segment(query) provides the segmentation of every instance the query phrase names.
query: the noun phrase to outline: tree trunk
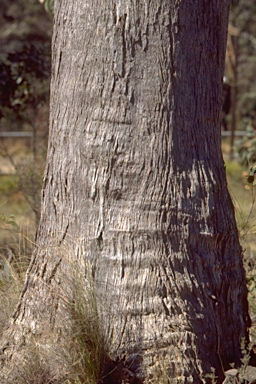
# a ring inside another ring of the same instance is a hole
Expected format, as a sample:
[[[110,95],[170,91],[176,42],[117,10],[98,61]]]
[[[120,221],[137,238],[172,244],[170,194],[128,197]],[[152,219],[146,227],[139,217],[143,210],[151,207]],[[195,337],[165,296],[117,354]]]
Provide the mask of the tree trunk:
[[[228,0],[177,1],[163,0],[145,1],[89,0],[58,0],[55,5],[49,149],[42,198],[42,212],[35,251],[19,303],[5,337],[10,343],[4,347],[3,373],[5,382],[8,371],[26,348],[28,337],[32,334],[39,344],[45,343],[50,325],[55,335],[61,335],[68,319],[60,292],[69,290],[72,265],[77,265],[84,276],[90,263],[96,298],[104,330],[104,341],[109,355],[113,361],[122,360],[142,381],[158,383],[165,374],[170,383],[207,383],[206,375],[214,369],[220,383],[223,378],[223,372],[232,362],[239,363],[241,340],[246,338],[249,323],[244,270],[232,203],[227,188],[221,149],[220,121],[222,84],[228,16]],[[80,284],[86,288],[87,278]]]

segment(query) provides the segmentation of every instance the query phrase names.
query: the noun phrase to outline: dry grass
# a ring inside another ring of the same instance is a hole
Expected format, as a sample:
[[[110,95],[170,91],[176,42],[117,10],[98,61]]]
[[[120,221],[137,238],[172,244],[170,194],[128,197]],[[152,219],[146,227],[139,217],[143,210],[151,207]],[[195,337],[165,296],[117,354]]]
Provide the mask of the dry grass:
[[[70,322],[68,325],[68,333],[72,328],[72,335],[68,339],[68,343],[66,343],[66,355],[69,362],[70,371],[69,376],[69,383],[97,384],[103,376],[107,359],[105,348],[103,321],[98,310],[97,300],[94,288],[94,281],[92,276],[91,267],[85,259],[82,246],[76,244],[75,249],[75,253],[66,246],[64,253],[64,258],[66,266],[67,274],[65,278],[66,284],[66,288],[62,288],[60,293]]]
[[[28,260],[22,259],[11,263],[8,259],[2,258],[0,260],[1,273],[0,276],[0,338],[8,323],[8,322],[17,304],[23,285],[28,264]]]
[[[56,349],[55,339],[49,329],[49,342],[51,346],[47,351],[32,340],[28,347],[27,361],[16,369],[16,377],[11,384],[98,384],[108,381],[108,365],[111,365],[106,353],[106,347],[103,335],[104,322],[99,313],[94,288],[93,280],[89,265],[84,262],[83,268],[78,270],[76,259],[84,256],[79,241],[76,247],[67,245],[61,250],[67,266],[66,270],[70,272],[66,277],[67,284],[56,293],[61,299],[68,315],[67,329],[65,335],[65,343]],[[255,260],[256,246],[256,204],[254,204],[254,191],[247,187],[245,170],[235,162],[227,162],[226,167],[229,187],[235,207],[237,220],[241,238],[242,245],[245,250],[244,256],[249,292],[250,310],[252,315],[256,315],[256,264]],[[15,254],[11,263],[5,262],[10,272],[5,280],[0,280],[0,336],[7,324],[17,302],[22,287],[28,259],[32,247],[28,249],[27,238],[19,234],[15,228],[4,224],[1,231],[0,242],[5,250],[9,249]],[[4,207],[6,217],[13,212],[18,212],[19,201],[16,197],[8,200]],[[156,383],[163,384],[169,382],[167,370],[162,368],[163,375],[158,377]],[[16,217],[17,221],[21,226],[24,219],[23,207]],[[30,211],[25,215],[29,221],[33,222]],[[61,373],[59,367],[65,367]],[[78,249],[74,256],[74,248]],[[252,331],[252,338],[256,337]],[[5,191],[8,195],[8,187]],[[8,258],[8,254],[2,255]]]
[[[80,246],[70,247],[66,244],[62,249],[56,247],[56,252],[61,255],[63,262],[62,278],[66,282],[53,292],[51,287],[51,293],[56,296],[63,315],[62,322],[58,326],[58,336],[53,329],[45,330],[47,343],[42,343],[33,336],[26,340],[26,352],[22,361],[17,363],[10,377],[10,384],[99,384],[107,374],[107,366],[109,362],[105,350],[105,344],[103,336],[103,322],[98,311],[90,265],[86,264]],[[10,272],[6,280],[2,282],[2,287],[0,299],[2,316],[0,320],[0,333],[4,329],[17,302],[23,280],[14,267],[8,265]],[[60,327],[61,325],[61,338],[59,338]],[[7,299],[2,301],[2,296]]]

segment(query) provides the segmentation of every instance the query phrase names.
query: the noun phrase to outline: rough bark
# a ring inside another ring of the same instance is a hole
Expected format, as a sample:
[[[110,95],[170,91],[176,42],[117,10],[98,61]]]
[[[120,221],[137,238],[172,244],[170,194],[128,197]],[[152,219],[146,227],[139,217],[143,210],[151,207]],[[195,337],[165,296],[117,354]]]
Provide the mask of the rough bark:
[[[205,377],[214,368],[221,383],[224,370],[233,362],[239,363],[241,339],[247,339],[248,313],[244,270],[232,203],[227,188],[221,149],[220,122],[222,82],[228,14],[228,0],[177,1],[163,0],[148,1],[136,0],[116,1],[112,0],[78,1],[61,0],[56,2],[53,44],[53,67],[49,148],[42,199],[42,215],[38,231],[37,248],[28,272],[26,283],[7,335],[12,343],[3,350],[6,357],[3,372],[18,359],[16,349],[32,333],[42,340],[49,323],[58,335],[63,326],[64,308],[55,292],[62,286],[68,285],[68,265],[61,249],[63,244],[69,244],[71,258],[83,268],[85,263],[91,264],[99,310],[104,320],[104,331],[109,354],[113,360],[133,361],[137,375],[147,382],[158,382],[157,375],[163,370],[171,383],[200,383],[208,381]]]

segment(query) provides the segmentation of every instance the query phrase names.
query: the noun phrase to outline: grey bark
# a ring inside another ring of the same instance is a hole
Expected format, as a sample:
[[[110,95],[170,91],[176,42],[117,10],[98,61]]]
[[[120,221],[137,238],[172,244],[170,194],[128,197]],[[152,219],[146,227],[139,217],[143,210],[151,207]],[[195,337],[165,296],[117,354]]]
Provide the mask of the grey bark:
[[[156,375],[163,370],[171,383],[207,383],[206,375],[213,367],[220,383],[231,362],[239,363],[241,339],[246,338],[249,324],[244,268],[232,203],[228,192],[221,150],[220,122],[222,82],[228,15],[228,0],[178,1],[163,0],[147,1],[82,0],[74,2],[63,0],[56,2],[53,48],[50,131],[48,154],[42,198],[42,214],[37,237],[38,247],[32,260],[23,292],[7,334],[12,343],[3,351],[6,357],[3,372],[17,359],[17,346],[24,349],[21,343],[31,332],[43,341],[46,324],[50,324],[57,333],[62,328],[63,308],[53,291],[68,283],[65,258],[59,250],[64,243],[69,243],[74,260],[83,268],[85,262],[91,265],[99,308],[104,320],[104,331],[109,353],[112,359],[134,360],[138,364],[136,374],[149,382],[157,382]]]

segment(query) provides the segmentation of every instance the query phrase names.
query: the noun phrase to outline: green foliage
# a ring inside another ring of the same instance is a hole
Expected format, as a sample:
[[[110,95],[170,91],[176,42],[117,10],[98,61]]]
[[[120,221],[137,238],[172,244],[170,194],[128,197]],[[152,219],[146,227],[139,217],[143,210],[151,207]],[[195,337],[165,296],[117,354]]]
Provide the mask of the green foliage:
[[[230,23],[237,28],[239,32],[238,37],[238,43],[237,74],[238,75],[237,82],[237,102],[236,106],[237,118],[237,123],[243,125],[243,119],[250,119],[254,127],[256,127],[256,79],[255,75],[256,55],[256,2],[253,0],[235,0],[231,8],[230,17]]]
[[[4,213],[0,212],[0,228],[2,227],[6,228],[11,227],[15,229],[17,229],[19,228],[16,222],[15,221],[15,215],[11,214],[8,216],[7,217]]]
[[[34,161],[28,156],[28,160],[20,162],[18,160],[17,163],[13,160],[16,169],[15,174],[5,175],[1,175],[0,194],[0,199],[5,200],[9,203],[6,205],[15,204],[16,199],[19,206],[19,208],[25,212],[26,210],[26,204],[32,210],[35,216],[36,225],[38,224],[40,217],[40,204],[41,196],[40,194],[42,186],[43,178],[44,158],[40,158],[40,160]]]
[[[44,161],[37,163],[31,161],[26,163],[20,164],[17,170],[17,174],[19,182],[19,186],[26,200],[33,211],[35,215],[37,225],[39,223],[40,215],[41,193],[42,184],[43,180],[43,167]]]
[[[14,2],[10,0],[5,0],[0,7],[2,14],[0,14],[0,41],[2,46],[0,56],[0,127],[4,130],[9,130],[13,128],[16,130],[22,129],[24,124],[35,126],[35,121],[42,104],[48,104],[49,93],[51,58],[51,27],[52,23],[42,7],[37,0],[17,0]]]
[[[49,91],[51,63],[51,31],[52,21],[46,13],[42,4],[37,0],[1,0],[0,5],[0,40],[1,44],[0,61],[0,130],[5,131],[29,131],[34,135],[30,143],[27,142],[26,155],[13,156],[11,148],[13,143],[7,138],[5,142],[1,137],[1,154],[12,167],[10,173],[15,171],[15,176],[1,176],[0,197],[8,200],[13,193],[21,191],[35,214],[37,224],[40,216],[40,194],[46,150],[38,149],[47,146],[48,116]],[[6,149],[5,154],[2,148],[6,143]],[[7,185],[8,179],[10,184],[9,191]],[[20,207],[26,205],[23,200]],[[31,150],[31,156],[26,156]]]
[[[255,166],[251,166],[249,170],[249,174],[247,178],[248,185],[249,184],[256,185],[255,174],[256,176],[256,168]]]
[[[0,213],[0,223],[2,223],[8,226],[12,226],[13,227],[18,228],[18,226],[16,222],[15,221],[15,215],[9,215],[9,217],[7,217],[4,215]]]
[[[256,132],[250,124],[247,124],[246,129],[246,135],[242,138],[241,139],[236,141],[236,151],[238,159],[241,165],[248,166],[253,164],[256,163]]]
[[[52,15],[54,14],[54,0],[39,0],[40,3],[43,3],[46,11],[47,12]]]
[[[13,176],[14,175],[1,175],[0,192],[0,198],[2,199],[6,199],[10,197],[13,194],[19,191],[18,178]]]
[[[0,56],[0,117],[4,117],[8,118],[13,113],[20,119],[26,120],[26,115],[31,108],[36,109],[39,104],[48,100],[48,86],[44,86],[44,82],[49,83],[50,69],[50,62],[49,54],[47,58],[44,46],[41,42],[36,44],[24,42],[17,51],[11,52],[1,58]]]
[[[211,373],[206,374],[205,377],[207,379],[209,379],[211,384],[217,384],[217,380],[218,378],[215,374],[215,370],[213,367],[211,370]]]

